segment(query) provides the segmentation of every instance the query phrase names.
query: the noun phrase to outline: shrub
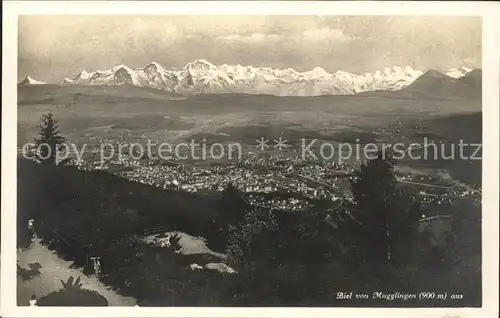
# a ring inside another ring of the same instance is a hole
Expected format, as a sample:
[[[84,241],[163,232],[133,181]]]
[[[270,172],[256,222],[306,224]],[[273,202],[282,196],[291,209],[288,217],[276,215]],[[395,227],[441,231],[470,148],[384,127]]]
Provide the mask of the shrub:
[[[39,299],[37,303],[38,306],[108,306],[108,302],[106,298],[95,291],[81,288],[80,277],[75,282],[72,276],[66,282],[62,281],[63,289],[49,294]]]

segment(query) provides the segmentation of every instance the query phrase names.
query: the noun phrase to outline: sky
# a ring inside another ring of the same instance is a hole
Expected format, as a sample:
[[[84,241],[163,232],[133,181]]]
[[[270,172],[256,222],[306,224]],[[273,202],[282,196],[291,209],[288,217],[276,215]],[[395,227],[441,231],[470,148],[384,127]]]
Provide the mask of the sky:
[[[154,60],[167,69],[179,69],[193,60],[204,59],[214,64],[235,64],[284,68],[293,68],[301,72],[320,66],[330,73],[339,70],[355,73],[363,73],[394,66],[410,66],[420,70],[434,69],[443,71],[464,66],[481,69],[481,19],[476,17],[354,16],[142,16],[23,16],[19,17],[18,58],[18,80],[29,75],[37,80],[58,83],[65,77],[73,78],[82,68],[88,71],[109,69],[122,63],[132,68],[141,68]]]

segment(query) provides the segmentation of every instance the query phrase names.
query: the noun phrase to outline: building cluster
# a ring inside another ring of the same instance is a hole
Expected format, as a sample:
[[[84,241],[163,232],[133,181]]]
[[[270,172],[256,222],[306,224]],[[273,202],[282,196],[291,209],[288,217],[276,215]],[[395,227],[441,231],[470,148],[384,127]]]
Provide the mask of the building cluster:
[[[133,181],[166,189],[190,192],[200,192],[223,191],[230,183],[239,190],[249,194],[250,202],[259,206],[279,209],[300,210],[308,207],[307,199],[324,199],[333,201],[345,195],[341,183],[346,181],[346,171],[352,171],[349,167],[320,163],[314,164],[306,163],[298,157],[271,156],[247,157],[235,164],[219,165],[207,167],[200,167],[173,160],[167,161],[143,159],[139,160],[123,155],[105,163],[84,161],[76,164],[82,169],[102,169]],[[284,199],[258,197],[260,194],[267,194],[276,192],[287,193],[303,199],[292,198]],[[115,170],[112,167],[122,167]]]
[[[79,169],[90,170],[106,170],[129,180],[165,189],[178,190],[190,192],[202,192],[223,191],[230,184],[248,194],[250,203],[260,206],[281,209],[299,210],[307,208],[309,199],[318,199],[335,201],[340,198],[347,198],[351,197],[349,182],[354,172],[353,165],[329,161],[311,160],[304,159],[298,156],[266,155],[251,153],[246,153],[237,163],[228,163],[224,165],[210,165],[200,166],[173,159],[168,161],[164,160],[138,159],[123,154],[107,161],[100,160],[91,155],[84,160],[74,163]],[[447,189],[426,187],[424,191],[420,191],[418,195],[424,203],[449,204],[455,197],[469,197],[478,202],[481,200],[481,187],[451,187]],[[407,174],[403,175],[397,174],[399,180],[417,184],[438,184],[439,180],[435,177]],[[292,198],[280,199],[275,196],[260,196],[267,193],[282,193],[289,194]]]
[[[247,198],[248,202],[255,206],[263,207],[264,208],[277,209],[291,211],[301,211],[311,207],[311,204],[306,200],[293,197],[285,198],[280,198],[274,197],[269,199],[261,195],[255,194],[249,194]]]

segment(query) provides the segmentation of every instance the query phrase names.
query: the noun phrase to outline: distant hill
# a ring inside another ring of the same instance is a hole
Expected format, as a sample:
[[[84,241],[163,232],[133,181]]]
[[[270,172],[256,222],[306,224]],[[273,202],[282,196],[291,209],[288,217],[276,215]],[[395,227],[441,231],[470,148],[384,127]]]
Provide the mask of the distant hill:
[[[473,86],[481,88],[482,84],[482,70],[480,69],[475,69],[459,79],[459,81],[465,85]]]
[[[433,70],[425,73],[411,84],[407,87],[395,93],[405,96],[416,98],[428,97],[432,98],[453,99],[457,98],[462,99],[476,99],[481,97],[482,85],[482,71],[477,69],[458,79],[450,77],[442,73]]]
[[[476,69],[459,78],[455,78],[434,70],[430,70],[425,73],[408,86],[398,91],[384,91],[366,92],[358,94],[358,96],[373,96],[393,98],[424,99],[455,100],[453,99],[468,100],[476,100],[481,99],[482,87],[482,70]]]

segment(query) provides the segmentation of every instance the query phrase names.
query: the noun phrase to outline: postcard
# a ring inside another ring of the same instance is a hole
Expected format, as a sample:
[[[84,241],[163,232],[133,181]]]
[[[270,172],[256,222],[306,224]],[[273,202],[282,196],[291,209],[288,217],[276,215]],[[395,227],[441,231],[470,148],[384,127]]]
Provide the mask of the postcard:
[[[3,55],[1,316],[9,317],[496,317],[498,313],[499,110],[500,62],[500,7],[497,3],[337,2],[144,2],[140,1],[46,2],[6,1],[3,16]]]

